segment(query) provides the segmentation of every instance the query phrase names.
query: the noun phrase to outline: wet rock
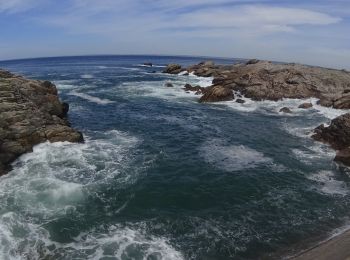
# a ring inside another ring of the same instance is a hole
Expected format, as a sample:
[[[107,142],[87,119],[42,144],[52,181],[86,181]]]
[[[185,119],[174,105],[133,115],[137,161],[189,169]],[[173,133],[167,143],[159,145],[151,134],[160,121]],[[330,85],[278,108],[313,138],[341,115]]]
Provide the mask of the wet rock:
[[[57,90],[55,85],[48,81],[29,80],[9,72],[0,70],[0,175],[5,173],[9,170],[11,162],[24,153],[32,151],[33,146],[46,141],[55,142],[59,141],[82,142],[83,138],[81,133],[71,128],[66,117],[69,109],[69,105],[60,101],[57,95]]]
[[[322,124],[314,130],[314,134],[312,137],[316,140],[330,145],[334,149],[338,151],[334,160],[339,161],[349,166],[350,166],[350,113],[347,113],[336,118],[332,120],[330,125],[327,127]]]
[[[175,86],[171,83],[166,83],[165,86],[168,87],[173,87]]]
[[[239,98],[235,100],[237,101],[236,102],[241,104],[245,103],[245,100]]]
[[[213,87],[206,88],[203,96],[200,98],[199,102],[203,103],[204,102],[214,102],[225,101],[229,101],[234,99],[234,95],[231,89],[224,88],[223,86],[211,86]]]
[[[178,74],[183,71],[181,66],[178,64],[169,64],[163,72],[165,73],[172,74]]]
[[[307,109],[312,108],[313,107],[312,103],[307,102],[305,103],[304,103],[298,106],[298,108]]]
[[[284,107],[280,109],[279,112],[284,113],[292,113],[291,109],[287,107]]]
[[[200,85],[195,86],[189,85],[191,84],[187,84],[184,86],[184,90],[187,91],[197,92],[196,93],[197,95],[202,93],[204,88],[199,86]]]
[[[152,67],[154,65],[150,62],[146,62],[142,64],[149,67]]]

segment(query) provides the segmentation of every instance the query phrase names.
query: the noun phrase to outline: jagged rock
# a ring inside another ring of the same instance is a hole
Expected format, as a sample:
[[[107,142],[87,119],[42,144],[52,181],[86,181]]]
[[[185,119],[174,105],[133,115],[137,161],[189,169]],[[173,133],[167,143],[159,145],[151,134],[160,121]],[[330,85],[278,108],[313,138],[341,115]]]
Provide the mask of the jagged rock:
[[[298,108],[307,109],[312,108],[313,107],[312,103],[305,102],[307,103],[304,103],[298,106]]]
[[[201,87],[197,85],[198,86],[193,86],[189,84],[187,84],[184,86],[184,90],[187,91],[192,91],[197,93],[195,94],[201,94],[204,88]]]
[[[257,63],[260,61],[257,59],[250,59],[252,60],[248,60],[246,63],[246,65],[252,65]]]
[[[150,62],[146,62],[142,64],[149,67],[152,67],[154,65]]]
[[[279,112],[284,113],[292,113],[291,109],[287,107],[284,107],[280,109]]]
[[[165,73],[172,74],[178,74],[183,71],[181,66],[178,64],[169,64],[163,72]]]
[[[325,143],[329,144],[333,149],[338,150],[335,159],[337,161],[339,161],[349,166],[350,166],[350,113],[347,113],[336,118],[332,120],[330,126],[326,127],[322,124],[314,130],[314,134],[312,137],[316,140]]]
[[[236,102],[241,104],[245,103],[245,100],[241,99],[237,98],[239,99],[236,99]]]
[[[33,146],[42,142],[48,141],[53,142],[59,141],[82,142],[83,138],[81,133],[69,127],[69,123],[66,117],[70,106],[66,103],[61,103],[57,95],[57,90],[54,84],[48,81],[44,81],[30,80],[6,71],[0,70],[0,175],[4,174],[9,168],[10,163],[23,153],[32,151]]]
[[[171,83],[166,83],[165,86],[168,87],[173,87],[175,86]]]
[[[333,101],[333,107],[337,109],[350,109],[350,95],[348,94],[344,94],[342,97],[338,98],[337,99]]]
[[[347,91],[350,90],[350,73],[345,73],[342,71],[338,70],[307,66],[298,64],[279,64],[266,61],[250,60],[248,64],[224,65],[207,64],[203,62],[199,64],[190,66],[181,70],[186,70],[198,76],[209,77],[214,77],[213,82],[213,86],[218,85],[231,90],[238,91],[247,97],[257,101],[264,100],[268,100],[277,101],[286,98],[305,99],[314,97],[320,99],[319,104],[323,106],[338,108],[350,108],[350,96]],[[179,71],[179,66],[175,68]]]
[[[232,100],[234,99],[234,95],[232,91],[232,90],[225,88],[222,86],[211,86],[213,87],[206,88],[204,94],[200,99],[199,102],[210,102],[227,101]]]

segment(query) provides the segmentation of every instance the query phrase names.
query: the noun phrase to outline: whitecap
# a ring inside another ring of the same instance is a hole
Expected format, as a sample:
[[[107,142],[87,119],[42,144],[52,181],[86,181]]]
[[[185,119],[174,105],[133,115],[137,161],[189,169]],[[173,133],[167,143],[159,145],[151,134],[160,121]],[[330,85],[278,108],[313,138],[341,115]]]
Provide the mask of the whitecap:
[[[317,182],[316,189],[320,192],[325,194],[334,195],[339,195],[344,196],[348,194],[349,190],[349,189],[344,181],[336,180],[334,172],[330,171],[320,171],[320,172],[313,174],[307,176],[308,179]]]
[[[273,165],[273,160],[260,152],[243,145],[234,145],[224,144],[224,140],[216,139],[205,142],[199,150],[202,156],[206,162],[215,166],[220,169],[227,171],[239,171],[245,169],[253,168],[266,164]]]
[[[94,76],[90,74],[84,74],[80,76],[82,79],[90,79],[94,78]]]
[[[107,99],[103,99],[93,96],[90,95],[85,93],[78,92],[74,90],[70,92],[67,94],[74,96],[76,96],[89,101],[94,103],[104,105],[112,103],[114,103],[114,101]]]

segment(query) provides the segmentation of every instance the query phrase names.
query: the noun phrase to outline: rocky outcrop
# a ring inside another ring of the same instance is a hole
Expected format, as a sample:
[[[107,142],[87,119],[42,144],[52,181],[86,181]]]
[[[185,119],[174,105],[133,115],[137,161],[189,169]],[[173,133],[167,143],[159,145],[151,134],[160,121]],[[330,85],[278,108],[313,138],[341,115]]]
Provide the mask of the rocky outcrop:
[[[9,164],[22,154],[31,151],[34,145],[47,141],[54,142],[60,141],[83,142],[83,137],[81,133],[71,128],[66,117],[69,108],[68,104],[60,102],[55,85],[48,81],[30,80],[0,69],[0,175],[4,174],[9,168]]]
[[[178,74],[183,71],[185,71],[182,68],[179,64],[169,64],[163,72],[165,73],[172,74]]]
[[[226,88],[222,86],[213,86],[211,87],[206,89],[203,96],[200,98],[199,102],[203,103],[204,102],[214,102],[225,101],[229,101],[234,99],[234,95],[231,89]]]
[[[350,113],[347,113],[336,118],[332,120],[330,125],[327,127],[322,124],[314,130],[314,134],[312,137],[316,140],[325,143],[329,144],[333,149],[337,150],[337,155],[335,159],[336,161],[340,161],[346,164],[346,165],[350,165]]]
[[[312,108],[313,107],[312,103],[311,103],[305,102],[307,103],[302,103],[302,104],[298,106],[298,108],[307,109]]]
[[[209,77],[213,77],[213,86],[220,86],[224,88],[239,92],[243,95],[256,101],[265,100],[277,101],[286,98],[304,99],[313,97],[320,99],[319,104],[325,106],[337,108],[350,108],[350,73],[346,71],[307,66],[298,64],[279,64],[266,61],[251,60],[245,63],[228,65],[217,65],[212,62],[204,62],[184,68],[179,65],[174,64],[170,64],[164,72],[174,74],[186,71],[198,76]]]
[[[279,112],[284,113],[292,113],[291,109],[287,107],[284,107],[280,109]]]
[[[187,92],[192,91],[190,92],[195,92],[196,95],[199,95],[204,93],[205,90],[206,89],[198,85],[197,86],[193,86],[189,84],[186,84],[183,89]]]

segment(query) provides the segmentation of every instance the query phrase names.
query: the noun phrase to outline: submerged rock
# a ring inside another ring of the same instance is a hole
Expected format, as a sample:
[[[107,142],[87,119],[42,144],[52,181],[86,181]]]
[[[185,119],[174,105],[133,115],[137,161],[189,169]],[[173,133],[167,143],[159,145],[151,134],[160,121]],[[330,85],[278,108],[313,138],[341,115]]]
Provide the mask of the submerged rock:
[[[173,87],[175,86],[171,83],[166,83],[165,86],[168,87]]]
[[[211,86],[213,87],[206,88],[204,94],[200,99],[199,102],[203,103],[204,102],[210,102],[227,101],[232,100],[234,99],[234,95],[232,90],[224,87],[222,86]]]
[[[142,64],[149,67],[152,67],[154,65],[150,62],[146,62]]]
[[[241,99],[237,98],[239,99],[236,99],[236,102],[241,104],[245,103],[245,100]]]
[[[15,75],[7,71],[0,70],[0,175],[4,174],[9,168],[9,164],[24,153],[32,151],[33,146],[46,141],[55,142],[60,141],[83,142],[83,137],[81,133],[71,128],[66,117],[70,106],[66,103],[61,103],[58,97],[56,88],[54,84],[48,81],[29,80],[17,75]]]

